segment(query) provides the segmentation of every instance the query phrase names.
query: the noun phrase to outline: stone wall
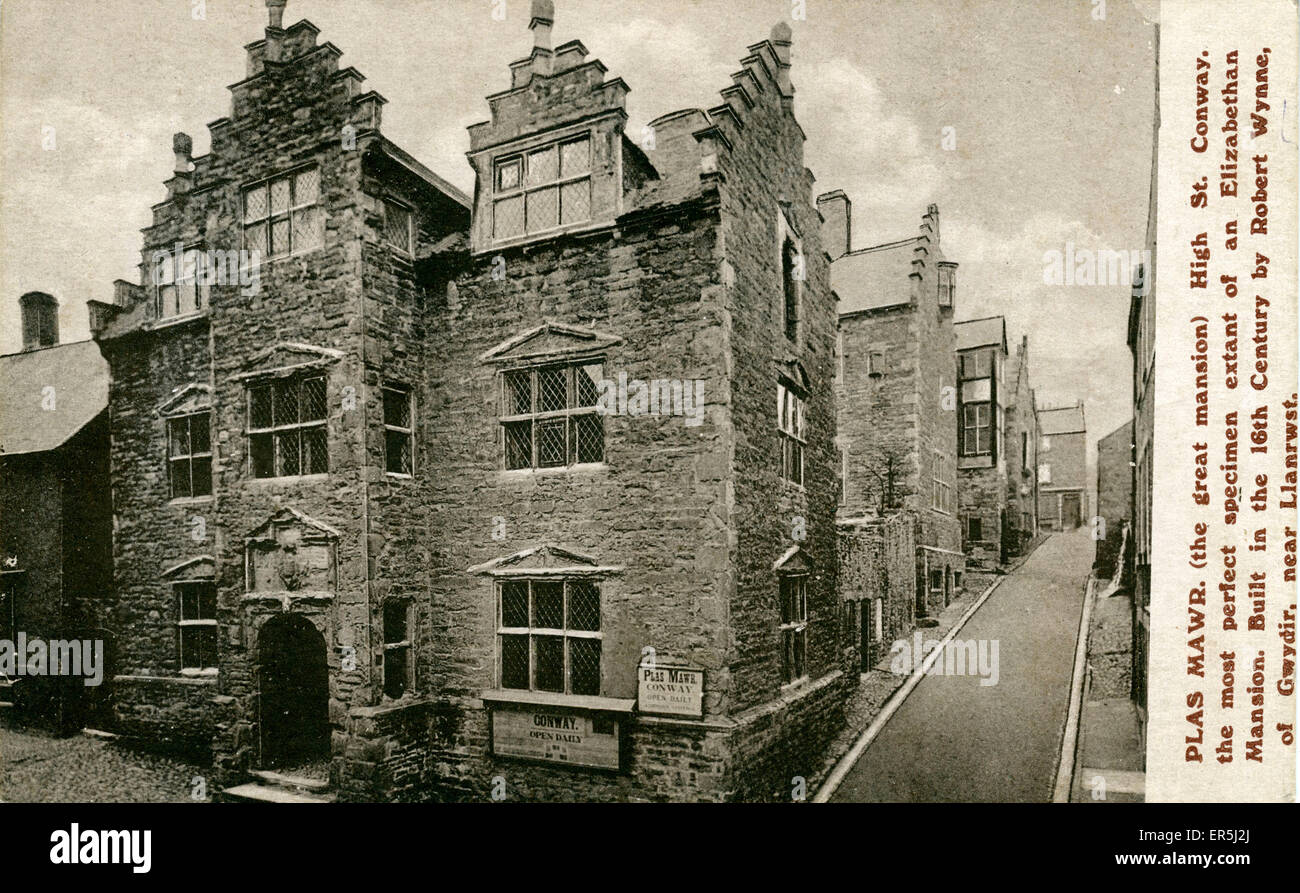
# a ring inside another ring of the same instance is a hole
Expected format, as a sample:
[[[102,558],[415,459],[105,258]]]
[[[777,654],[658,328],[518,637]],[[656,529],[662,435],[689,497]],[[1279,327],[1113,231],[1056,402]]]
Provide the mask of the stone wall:
[[[882,635],[873,658],[878,660],[884,653],[883,644],[905,637],[915,626],[918,551],[916,547],[914,519],[905,512],[886,518],[839,526],[838,548],[842,599],[849,601],[880,601]]]

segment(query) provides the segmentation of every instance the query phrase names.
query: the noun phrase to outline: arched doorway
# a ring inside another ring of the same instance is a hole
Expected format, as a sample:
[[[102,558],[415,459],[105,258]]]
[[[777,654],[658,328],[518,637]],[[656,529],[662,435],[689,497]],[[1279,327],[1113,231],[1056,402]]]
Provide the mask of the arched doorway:
[[[271,618],[261,629],[258,646],[261,762],[264,767],[288,767],[324,758],[329,753],[330,733],[328,717],[328,671],[324,638],[311,622],[302,616],[288,614]]]

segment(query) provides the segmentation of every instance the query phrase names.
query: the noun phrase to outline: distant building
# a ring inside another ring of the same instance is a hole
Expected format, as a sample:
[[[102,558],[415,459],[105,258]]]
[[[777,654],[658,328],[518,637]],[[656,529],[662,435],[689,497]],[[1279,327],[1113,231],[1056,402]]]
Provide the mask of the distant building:
[[[1008,354],[1005,318],[997,316],[959,322],[955,325],[958,386],[957,394],[959,503],[964,549],[970,561],[981,568],[993,569],[1008,556],[1004,542],[1009,536],[1008,491],[1014,479],[1008,472],[1006,440],[1007,410],[1013,392],[1008,383],[1006,370]]]
[[[1002,546],[1003,560],[1023,554],[1037,532],[1038,496],[1037,462],[1039,435],[1035,393],[1030,380],[1028,335],[1024,335],[1009,363],[1007,382],[1008,391],[1005,410],[1006,422],[1005,438],[1007,475],[1007,505]]]
[[[1131,420],[1098,441],[1097,452],[1097,506],[1096,515],[1105,525],[1104,536],[1096,539],[1096,566],[1099,574],[1109,577],[1116,573],[1116,562],[1120,557],[1121,544],[1125,543],[1125,537],[1130,536],[1125,549],[1132,549],[1131,536],[1124,530],[1131,520],[1133,470],[1131,466],[1133,425]]]
[[[112,514],[108,467],[108,369],[94,341],[58,344],[57,303],[51,295],[34,292],[21,297],[24,351],[0,357],[0,617],[0,639],[9,643],[58,640],[111,638],[97,626],[96,612],[108,595],[112,577],[111,554]],[[66,731],[78,728],[97,707],[108,682],[91,691],[81,678],[53,677],[16,672],[7,678],[0,674],[0,708],[20,722]],[[104,642],[104,658],[110,657],[112,640]]]
[[[842,192],[823,194],[817,201],[825,222],[823,233],[832,259],[832,283],[840,301],[837,382],[842,488],[838,519],[841,537],[860,537],[877,543],[889,556],[910,548],[916,553],[913,580],[902,579],[898,563],[880,557],[881,568],[892,569],[887,586],[854,585],[864,577],[856,562],[880,553],[842,545],[840,553],[848,558],[842,590],[863,653],[878,654],[877,645],[907,631],[916,619],[940,612],[961,586],[965,565],[956,513],[956,436],[951,398],[955,385],[953,316],[957,264],[944,258],[938,207],[929,206],[914,237],[858,250],[851,250],[851,205]],[[900,515],[908,521],[900,526],[893,520]]]
[[[1051,530],[1073,529],[1085,523],[1088,516],[1087,441],[1084,405],[1080,402],[1072,406],[1038,409],[1038,422],[1040,435],[1038,465],[1039,497],[1039,526]]]

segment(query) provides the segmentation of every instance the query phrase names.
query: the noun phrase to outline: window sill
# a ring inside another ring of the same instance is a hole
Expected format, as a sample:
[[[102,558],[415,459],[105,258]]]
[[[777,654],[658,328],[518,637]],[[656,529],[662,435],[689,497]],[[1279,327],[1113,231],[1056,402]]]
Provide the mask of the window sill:
[[[416,475],[404,473],[390,472],[386,471],[385,476],[387,479],[395,481],[413,481]]]
[[[170,506],[181,507],[210,504],[214,501],[214,496],[210,494],[203,496],[181,497],[172,498],[167,504]]]
[[[209,315],[207,309],[153,320],[147,327],[150,331],[155,331],[189,323],[197,320],[204,319]]]
[[[574,473],[581,474],[592,474],[605,472],[609,470],[609,466],[603,462],[598,463],[584,463],[566,466],[530,469],[503,469],[498,472],[500,477],[506,480],[521,479],[538,475],[545,476],[561,475]]]
[[[179,674],[182,679],[215,679],[219,674],[219,668],[206,668],[202,669],[182,669]]]
[[[330,473],[318,473],[310,475],[267,477],[263,478],[251,477],[247,478],[248,483],[260,485],[268,485],[302,483],[317,483],[330,479]]]
[[[632,713],[635,705],[635,699],[622,699],[599,696],[568,695],[561,693],[506,689],[495,689],[482,691],[479,697],[490,705],[494,704],[549,707],[607,712]]]
[[[798,678],[789,682],[782,683],[779,691],[783,694],[795,690],[809,683],[811,676],[806,674]]]

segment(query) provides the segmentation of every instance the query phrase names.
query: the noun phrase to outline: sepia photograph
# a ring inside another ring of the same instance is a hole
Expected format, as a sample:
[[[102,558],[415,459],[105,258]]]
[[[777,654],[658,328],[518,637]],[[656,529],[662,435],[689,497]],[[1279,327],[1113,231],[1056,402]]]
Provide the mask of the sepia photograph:
[[[1060,804],[1295,801],[1295,4],[1254,0],[1255,17],[1215,0],[316,0],[7,0],[0,9],[0,794],[4,804],[469,803]],[[57,865],[109,860],[108,845],[64,807],[34,858]],[[1260,319],[1272,319],[1273,352],[1259,354]],[[134,838],[119,861],[150,871]],[[1142,852],[1138,835],[1099,845]]]

